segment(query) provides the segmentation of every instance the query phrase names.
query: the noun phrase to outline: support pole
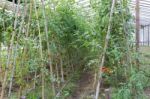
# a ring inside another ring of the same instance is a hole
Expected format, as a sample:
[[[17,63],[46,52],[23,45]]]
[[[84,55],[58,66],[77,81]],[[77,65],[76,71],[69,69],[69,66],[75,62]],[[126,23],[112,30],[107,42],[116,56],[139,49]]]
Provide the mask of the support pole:
[[[139,51],[139,34],[140,24],[139,19],[140,21],[140,14],[139,16],[140,11],[139,4],[140,3],[139,0],[136,0],[136,50]]]
[[[144,35],[145,30],[144,32],[145,27],[143,25],[143,43],[142,41],[144,47],[145,42]]]
[[[148,27],[148,46],[150,46],[150,43],[149,45],[150,41],[150,24]]]
[[[139,52],[139,37],[140,23],[140,6],[139,8],[140,1],[138,0],[136,0],[136,51]],[[136,60],[137,67],[139,70],[139,59]]]
[[[101,80],[102,76],[102,71],[101,71],[103,66],[104,66],[105,57],[106,51],[107,50],[110,38],[111,30],[112,23],[114,10],[115,6],[116,0],[112,0],[112,2],[110,14],[108,28],[105,40],[105,42],[102,55],[101,59],[101,63],[99,64],[100,66],[99,65],[100,71],[98,73],[98,81],[96,89],[96,94],[94,99],[99,99],[100,87],[102,79]]]
[[[110,89],[105,89],[105,99],[111,99],[110,96]]]

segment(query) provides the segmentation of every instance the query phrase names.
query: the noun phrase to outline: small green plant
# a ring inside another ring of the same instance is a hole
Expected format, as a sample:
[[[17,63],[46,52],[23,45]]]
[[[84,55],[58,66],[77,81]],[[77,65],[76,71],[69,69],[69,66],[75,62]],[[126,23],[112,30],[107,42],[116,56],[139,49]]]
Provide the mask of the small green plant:
[[[134,70],[132,70],[132,73],[129,79],[129,82],[123,83],[121,87],[118,88],[116,93],[114,93],[113,98],[114,99],[148,99],[144,93],[144,88],[146,85],[147,80],[148,80],[146,76],[140,71],[138,72]]]

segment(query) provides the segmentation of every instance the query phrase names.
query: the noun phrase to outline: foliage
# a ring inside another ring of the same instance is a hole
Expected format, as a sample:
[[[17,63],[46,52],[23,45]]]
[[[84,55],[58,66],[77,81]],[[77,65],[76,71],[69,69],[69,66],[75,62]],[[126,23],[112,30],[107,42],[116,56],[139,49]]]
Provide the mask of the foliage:
[[[94,15],[93,17],[88,17],[80,12],[82,9],[77,8],[77,6],[74,0],[47,0],[44,2],[39,3],[38,1],[34,0],[28,0],[29,9],[27,11],[28,15],[24,16],[24,14],[19,17],[12,14],[9,15],[5,10],[0,10],[0,31],[0,48],[5,47],[8,49],[1,52],[4,57],[0,56],[0,63],[1,61],[4,72],[8,73],[7,84],[13,82],[12,87],[17,86],[19,90],[18,94],[26,95],[27,98],[34,99],[42,97],[41,88],[44,93],[44,97],[49,98],[54,98],[57,93],[62,90],[60,98],[67,98],[73,91],[75,87],[75,83],[79,78],[81,74],[85,69],[91,71],[98,72],[99,70],[98,66],[101,56],[108,27],[109,21],[108,23],[111,4],[111,0],[91,0],[91,4]],[[132,21],[132,17],[129,11],[128,4],[128,0],[118,0],[115,5],[115,10],[113,14],[113,19],[109,44],[106,55],[105,66],[102,71],[105,72],[104,76],[109,84],[116,87],[122,89],[118,89],[114,96],[114,99],[130,99],[139,97],[142,99],[143,97],[143,89],[146,83],[142,83],[148,79],[140,72],[135,71],[133,67],[136,59],[137,59],[137,54],[130,45],[131,45],[133,29],[130,23]],[[66,82],[69,82],[65,88],[61,89]],[[27,89],[34,89],[29,92],[23,92]],[[22,2],[23,7],[26,3]],[[118,84],[123,83],[123,86]],[[3,58],[7,56],[7,59]],[[17,23],[15,27],[15,22]]]
[[[20,93],[26,94],[22,91],[29,87],[32,87],[33,83],[36,86],[34,91],[40,91],[41,87],[42,72],[44,72],[45,79],[46,83],[55,83],[56,87],[56,94],[60,88],[59,82],[63,87],[62,75],[67,82],[72,74],[72,72],[78,70],[79,67],[81,70],[88,59],[85,58],[89,55],[89,47],[85,46],[84,40],[85,40],[84,36],[85,32],[89,37],[90,30],[90,26],[86,19],[77,11],[79,11],[74,5],[75,2],[66,0],[60,1],[51,1],[51,3],[55,3],[55,9],[49,8],[49,3],[46,3],[46,7],[44,8],[40,5],[37,7],[34,6],[37,5],[37,2],[29,2],[30,9],[26,11],[28,11],[29,15],[25,17],[23,16],[19,17],[15,17],[14,14],[8,15],[4,12],[2,12],[0,20],[3,24],[0,25],[1,38],[1,43],[6,47],[10,47],[13,49],[8,49],[12,54],[7,53],[8,56],[13,57],[9,60],[7,59],[6,61],[12,61],[12,66],[8,65],[8,68],[15,68],[15,70],[11,69],[9,71],[9,76],[8,82],[16,81],[12,85],[21,87]],[[63,93],[64,95],[72,89],[73,85],[69,84],[64,90]],[[41,57],[40,49],[41,47],[42,49],[43,60]],[[17,20],[17,27],[14,28],[14,24]],[[13,41],[13,33],[15,33],[15,38]],[[40,45],[40,38],[42,42],[42,45]],[[53,69],[51,69],[49,65],[52,65]],[[64,66],[60,70],[60,65]],[[6,64],[4,64],[4,69],[5,71]],[[89,39],[87,37],[86,43]],[[31,98],[32,94],[28,96]],[[47,32],[45,30],[47,26]],[[48,33],[48,39],[46,32]],[[55,67],[57,63],[58,67]],[[66,74],[62,74],[63,71]],[[47,91],[50,88],[46,88]],[[53,97],[51,94],[49,97]],[[32,96],[37,96],[36,94]],[[43,67],[40,65],[43,64]],[[45,11],[43,14],[43,10]],[[46,24],[45,22],[46,19]],[[79,74],[74,74],[77,75]]]
[[[141,71],[139,72],[137,72],[134,70],[131,75],[133,75],[129,78],[129,82],[128,83],[124,83],[122,87],[123,88],[118,89],[117,93],[115,93],[113,99],[130,99],[134,98],[139,99],[148,99],[144,93],[144,88],[146,85],[146,83],[148,79]]]
[[[116,79],[118,79],[118,80],[123,77],[121,76],[127,76],[121,73],[127,71],[125,70],[131,67],[126,67],[131,65],[130,61],[134,61],[134,59],[129,56],[129,52],[130,53],[134,52],[130,49],[132,49],[129,45],[132,43],[130,42],[132,38],[131,38],[133,30],[133,28],[129,28],[131,26],[130,24],[132,17],[130,13],[129,14],[128,2],[129,4],[128,0],[118,0],[120,1],[116,1],[115,8],[113,15],[112,27],[111,28],[110,39],[106,55],[105,66],[107,66],[115,71],[116,75]],[[109,16],[111,5],[111,1],[107,0],[102,0],[104,1],[98,0],[91,0],[91,3],[96,15],[94,20],[97,20],[95,24],[94,29],[97,35],[95,35],[99,38],[95,39],[102,47],[99,51],[100,53],[102,49],[103,48],[106,35],[108,28],[108,24]],[[128,28],[128,32],[126,29],[126,28]]]

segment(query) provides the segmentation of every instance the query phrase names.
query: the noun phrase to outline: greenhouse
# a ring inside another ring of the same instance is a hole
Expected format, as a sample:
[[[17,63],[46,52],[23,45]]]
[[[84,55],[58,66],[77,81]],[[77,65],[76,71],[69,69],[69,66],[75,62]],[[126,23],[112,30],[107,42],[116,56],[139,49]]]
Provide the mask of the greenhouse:
[[[0,99],[150,99],[150,24],[150,0],[0,0]]]

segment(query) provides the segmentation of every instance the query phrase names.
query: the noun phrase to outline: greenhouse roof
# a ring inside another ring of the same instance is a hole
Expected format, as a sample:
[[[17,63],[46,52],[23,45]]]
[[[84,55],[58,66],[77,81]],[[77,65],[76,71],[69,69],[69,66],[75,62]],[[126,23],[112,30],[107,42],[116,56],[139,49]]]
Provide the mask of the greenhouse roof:
[[[150,25],[150,0],[139,0],[140,4],[139,3],[140,12],[139,10],[140,14],[139,12],[140,16],[140,25]],[[91,10],[89,4],[90,6],[90,2],[89,1],[91,0],[76,0],[77,4],[80,6],[84,7],[86,12],[89,13],[86,15],[92,15],[90,14],[94,15],[93,14]],[[134,17],[136,13],[136,0],[131,0],[130,4],[129,4],[131,9],[131,13],[132,13]],[[5,3],[6,0],[0,0],[1,1],[1,5],[5,5],[2,3]],[[9,7],[11,7],[9,3],[8,6],[7,8],[13,10]],[[6,2],[8,3],[10,2]]]
[[[140,11],[139,15],[140,13],[140,24],[143,25],[149,25],[150,23],[150,0],[139,0],[140,4],[139,3]],[[130,7],[131,5],[131,11],[135,17],[136,7],[136,0],[131,0]]]
[[[140,6],[140,14],[139,12],[140,16],[140,24],[143,25],[149,25],[150,23],[150,0],[139,0],[140,4],[139,8]],[[129,5],[131,9],[131,13],[132,13],[134,17],[136,13],[135,14],[136,10],[136,0],[131,0],[130,4]],[[89,1],[91,0],[77,0],[78,4],[83,5],[81,6],[86,7],[87,11],[88,10],[90,9],[88,8],[90,4]]]

